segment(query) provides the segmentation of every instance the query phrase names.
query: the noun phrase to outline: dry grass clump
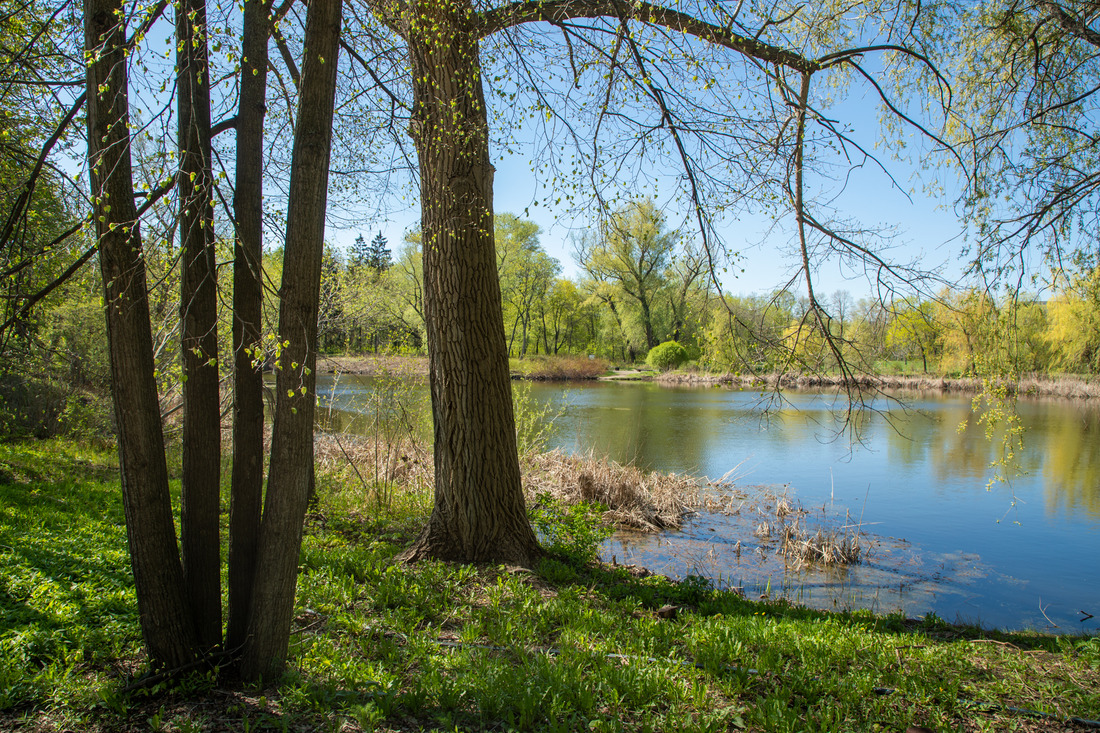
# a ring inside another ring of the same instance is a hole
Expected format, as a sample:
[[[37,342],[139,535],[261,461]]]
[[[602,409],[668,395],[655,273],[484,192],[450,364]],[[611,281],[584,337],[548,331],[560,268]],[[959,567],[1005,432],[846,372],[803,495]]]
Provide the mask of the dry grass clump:
[[[685,516],[699,499],[699,482],[693,477],[671,473],[647,472],[632,466],[624,466],[608,459],[570,456],[557,450],[530,457],[524,475],[524,490],[529,502],[544,492],[565,503],[596,502],[608,507],[603,520],[620,528],[651,532],[680,527]]]
[[[859,530],[847,524],[838,528],[819,528],[813,533],[802,525],[802,515],[798,513],[793,521],[783,526],[780,549],[785,558],[796,561],[800,566],[812,563],[823,565],[848,565],[861,563],[862,558],[862,550]]]
[[[518,375],[525,379],[541,381],[590,380],[598,379],[608,371],[608,363],[602,359],[590,359],[586,356],[536,356],[528,356],[518,362]]]
[[[433,469],[430,451],[412,439],[385,440],[345,433],[316,432],[314,441],[315,463],[319,471],[336,473],[350,468],[365,481],[381,481],[393,483],[403,483],[418,479],[431,480]]]

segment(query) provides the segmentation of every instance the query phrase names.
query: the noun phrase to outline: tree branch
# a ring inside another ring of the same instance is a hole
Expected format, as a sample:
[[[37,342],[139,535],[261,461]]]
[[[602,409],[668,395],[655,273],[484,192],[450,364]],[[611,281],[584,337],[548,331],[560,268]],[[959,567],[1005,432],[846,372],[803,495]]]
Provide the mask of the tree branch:
[[[558,23],[572,19],[610,17],[653,24],[691,35],[711,43],[728,48],[751,58],[791,68],[800,72],[815,72],[821,65],[797,53],[740,35],[727,28],[716,26],[683,13],[642,2],[621,5],[615,0],[551,0],[547,1],[525,0],[494,9],[481,14],[481,24],[475,29],[482,38],[509,27],[529,22],[543,21]]]

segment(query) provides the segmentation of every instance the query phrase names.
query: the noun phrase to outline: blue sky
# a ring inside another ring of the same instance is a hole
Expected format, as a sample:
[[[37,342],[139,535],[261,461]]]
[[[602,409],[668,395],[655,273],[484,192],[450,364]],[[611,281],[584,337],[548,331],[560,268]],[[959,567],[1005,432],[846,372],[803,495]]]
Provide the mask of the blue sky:
[[[930,197],[911,160],[893,160],[888,152],[879,151],[895,181],[870,163],[854,170],[834,204],[843,216],[868,227],[894,233],[889,257],[898,261],[918,260],[924,269],[942,269],[946,277],[954,279],[962,275],[963,224],[951,207],[958,187],[949,171],[932,171],[947,192],[940,198]],[[561,262],[564,276],[577,278],[580,272],[573,258],[572,237],[590,225],[587,217],[577,217],[565,208],[545,205],[552,191],[531,173],[528,157],[521,154],[496,158],[495,211],[513,213],[535,221],[542,228],[541,243],[548,253]],[[766,293],[787,283],[798,263],[793,259],[790,231],[773,231],[770,217],[748,214],[719,228],[728,246],[741,251],[740,272],[728,272],[720,278],[730,294]],[[389,214],[382,222],[346,230],[329,229],[328,239],[346,248],[360,232],[369,240],[380,228],[396,253],[406,230],[419,225],[419,210],[410,196],[412,205]],[[834,114],[845,114],[863,143],[872,148],[879,136],[877,100],[855,95],[830,110]],[[815,288],[822,294],[845,289],[858,299],[872,294],[872,285],[866,277],[847,271],[832,261],[815,272]],[[679,221],[683,214],[670,205],[668,220]],[[801,280],[795,287],[797,295],[804,291]],[[662,175],[677,175],[675,170]]]
[[[870,163],[854,170],[832,204],[842,216],[868,227],[895,233],[890,258],[899,261],[919,260],[922,269],[944,268],[945,276],[956,279],[962,272],[963,226],[952,209],[955,187],[951,173],[933,169],[922,173],[945,178],[941,182],[947,192],[940,200],[925,195],[925,183],[916,178],[913,160],[892,160],[889,151],[878,150],[898,185]],[[572,238],[591,224],[589,218],[572,213],[564,206],[546,205],[556,199],[551,189],[536,180],[524,150],[532,150],[534,133],[521,127],[514,142],[519,154],[501,157],[496,150],[495,210],[527,217],[542,227],[541,241],[547,252],[561,263],[565,277],[579,277],[578,268],[573,258]],[[749,212],[724,222],[718,229],[726,244],[743,255],[737,266],[720,278],[729,294],[766,293],[787,283],[798,264],[793,255],[791,230],[776,229],[769,217]],[[361,222],[348,227],[348,211],[333,216],[326,234],[327,241],[347,249],[360,233],[369,240],[381,230],[395,253],[400,249],[405,231],[419,224],[419,204],[406,188],[402,202],[400,193],[387,199],[381,207],[370,201],[350,218]],[[880,136],[877,99],[855,86],[849,96],[828,107],[829,116],[847,122],[862,145],[874,149]],[[815,273],[815,286],[820,294],[847,289],[856,299],[872,294],[872,284],[864,277],[848,272],[834,261],[825,263]],[[171,49],[172,26],[164,17],[146,42],[157,54]],[[675,190],[679,169],[649,172],[662,190]],[[667,206],[668,221],[675,226],[685,218],[674,204],[658,200]],[[915,155],[920,156],[925,146],[913,139]],[[804,286],[800,281],[793,289],[801,295]],[[159,107],[146,95],[149,109]],[[383,206],[389,210],[385,215],[376,213]],[[170,69],[171,59],[160,62]],[[816,185],[811,175],[808,187]]]

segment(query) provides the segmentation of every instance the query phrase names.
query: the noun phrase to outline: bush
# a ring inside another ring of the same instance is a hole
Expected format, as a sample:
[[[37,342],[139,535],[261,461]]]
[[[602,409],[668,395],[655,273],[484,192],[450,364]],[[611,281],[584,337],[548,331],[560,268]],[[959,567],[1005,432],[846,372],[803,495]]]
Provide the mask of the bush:
[[[685,348],[676,341],[668,341],[651,348],[646,358],[646,363],[652,367],[664,371],[674,368],[688,360],[688,354]]]
[[[570,505],[544,492],[536,496],[536,504],[529,512],[530,519],[540,540],[551,554],[577,566],[582,566],[596,559],[601,545],[614,531],[600,520],[606,508],[598,504],[584,502]]]

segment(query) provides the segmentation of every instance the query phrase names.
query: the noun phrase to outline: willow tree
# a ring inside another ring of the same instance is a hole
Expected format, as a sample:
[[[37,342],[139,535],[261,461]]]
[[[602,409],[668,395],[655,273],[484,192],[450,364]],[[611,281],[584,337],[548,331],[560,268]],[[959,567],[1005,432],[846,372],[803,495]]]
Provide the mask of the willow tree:
[[[1044,258],[1056,269],[1068,267],[1086,275],[1098,262],[1095,252],[1097,224],[1100,217],[1100,131],[1097,126],[1100,115],[1100,13],[1095,3],[1076,0],[1043,0],[1036,2],[995,1],[978,4],[944,2],[933,5],[924,32],[954,73],[959,102],[954,107],[950,132],[955,143],[969,152],[967,171],[969,184],[960,200],[975,228],[974,271],[990,279],[1004,275],[1016,288],[1026,284],[1029,267]]]

